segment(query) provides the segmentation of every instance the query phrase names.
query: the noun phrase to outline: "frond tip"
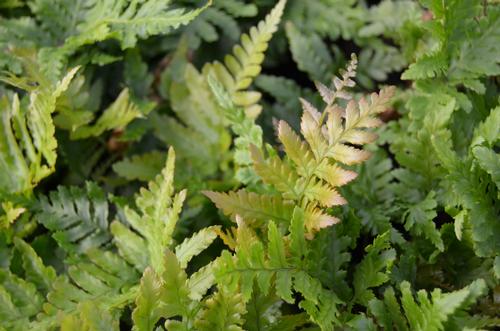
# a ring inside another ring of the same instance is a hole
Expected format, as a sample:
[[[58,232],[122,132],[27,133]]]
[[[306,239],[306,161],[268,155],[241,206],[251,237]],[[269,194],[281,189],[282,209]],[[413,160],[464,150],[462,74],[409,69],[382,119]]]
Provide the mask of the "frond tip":
[[[239,45],[234,46],[232,54],[227,55],[224,59],[224,64],[218,62],[205,66],[203,72],[214,72],[216,77],[224,86],[231,96],[232,100],[236,106],[244,108],[247,116],[254,118],[258,116],[261,111],[261,106],[257,104],[262,95],[258,92],[252,91],[246,91],[261,70],[261,65],[264,60],[264,54],[273,35],[277,30],[286,4],[286,0],[280,0],[264,20],[258,23],[257,27],[252,27],[248,34],[243,34]]]

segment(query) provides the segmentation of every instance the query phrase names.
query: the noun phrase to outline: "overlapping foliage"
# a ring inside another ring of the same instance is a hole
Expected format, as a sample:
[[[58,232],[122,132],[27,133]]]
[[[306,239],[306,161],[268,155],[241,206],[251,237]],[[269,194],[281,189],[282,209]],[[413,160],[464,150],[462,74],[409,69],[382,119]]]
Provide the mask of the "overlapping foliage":
[[[500,6],[496,1],[422,0],[343,1],[333,0],[212,0],[145,1],[125,0],[10,0],[0,3],[0,330],[486,330],[498,328],[500,261],[500,101],[498,90],[500,67]]]

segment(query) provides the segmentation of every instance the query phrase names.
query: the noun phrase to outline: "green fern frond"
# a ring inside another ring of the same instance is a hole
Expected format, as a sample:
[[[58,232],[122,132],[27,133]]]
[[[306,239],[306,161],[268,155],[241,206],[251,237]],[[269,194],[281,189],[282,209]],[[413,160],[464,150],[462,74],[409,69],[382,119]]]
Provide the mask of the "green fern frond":
[[[27,210],[23,207],[16,205],[10,201],[6,201],[1,203],[0,216],[0,229],[6,229],[22,214]]]
[[[26,110],[15,94],[10,107],[8,97],[3,97],[0,102],[0,108],[2,119],[0,123],[0,177],[2,184],[0,194],[11,193],[28,193],[39,181],[53,173],[57,156],[56,152],[57,144],[55,137],[55,128],[52,118],[52,114],[56,108],[56,100],[68,87],[78,68],[74,68],[60,81],[54,85],[44,82],[39,82],[36,88],[31,87],[21,80],[14,77],[4,78],[8,83],[29,89],[29,103]]]
[[[173,184],[175,153],[172,147],[169,151],[165,167],[159,175],[152,181],[148,185],[148,189],[142,188],[139,194],[136,198],[136,203],[139,209],[139,213],[127,206],[123,209],[127,221],[133,229],[146,239],[145,243],[150,260],[149,264],[160,268],[163,264],[163,250],[170,245],[172,240],[172,235],[176,224],[187,192],[184,190],[174,195],[174,188]],[[119,226],[115,225],[117,231]]]
[[[106,131],[115,129],[122,130],[134,119],[142,117],[151,111],[154,106],[153,104],[148,104],[141,107],[135,103],[130,98],[130,94],[128,89],[124,89],[110,106],[104,110],[103,114],[98,118],[94,124],[78,126],[71,131],[71,139],[83,139],[92,136],[99,136]]]
[[[144,272],[136,301],[136,307],[131,315],[135,324],[134,330],[150,331],[160,318],[166,319],[165,326],[168,330],[190,327],[204,324],[203,318],[198,313],[204,316],[211,315],[210,307],[205,314],[201,300],[206,292],[214,283],[215,279],[211,274],[217,260],[210,263],[189,277],[186,272],[186,263],[201,251],[202,247],[197,247],[186,256],[186,247],[191,246],[200,239],[204,242],[203,246],[207,247],[215,239],[207,230],[185,240],[179,247],[176,254],[166,249],[161,269],[164,271],[160,274],[149,266]],[[206,299],[207,307],[211,306],[211,299]],[[181,320],[173,319],[181,316]]]
[[[49,229],[60,246],[73,254],[66,262],[67,273],[57,276],[51,267],[45,267],[31,247],[20,240],[14,239],[24,261],[25,284],[9,273],[1,274],[0,297],[6,306],[0,313],[11,314],[4,325],[25,328],[47,329],[59,325],[69,328],[80,322],[83,329],[98,322],[94,317],[101,316],[99,327],[115,328],[118,324],[121,309],[132,302],[137,296],[141,306],[134,315],[134,320],[147,313],[148,308],[141,296],[145,285],[140,288],[136,286],[142,271],[147,267],[143,282],[148,279],[148,274],[157,275],[156,269],[163,273],[162,284],[170,290],[161,293],[171,304],[171,312],[160,317],[172,317],[184,313],[184,309],[193,302],[199,302],[215,281],[213,274],[217,264],[216,260],[201,268],[188,279],[177,279],[192,258],[211,245],[217,236],[218,227],[208,227],[188,238],[176,247],[172,243],[171,237],[185,193],[174,195],[173,183],[174,153],[171,149],[164,172],[149,184],[149,189],[142,189],[136,200],[140,215],[126,205],[123,212],[136,233],[120,222],[114,221],[110,228],[112,237],[108,229],[108,205],[103,192],[94,185],[88,183],[86,192],[75,188],[68,190],[62,188],[51,196],[51,201],[42,198],[37,218]],[[165,263],[153,266],[156,257],[162,255],[168,247],[175,248],[176,254],[170,253]],[[19,297],[13,302],[9,293],[1,290],[5,286],[14,289],[10,284],[24,287],[15,291]],[[182,289],[184,285],[186,293],[183,297],[187,305],[182,306],[181,300],[170,289]],[[21,294],[26,292],[33,299],[28,307]],[[111,238],[116,246],[118,253],[111,252]],[[90,302],[94,316],[88,316]]]
[[[397,170],[393,170],[393,165],[391,161],[381,149],[378,149],[373,152],[373,157],[366,162],[357,166],[355,169],[359,174],[356,180],[357,185],[346,187],[345,194],[350,206],[361,220],[365,228],[374,235],[378,235],[390,230],[392,226],[390,221],[394,214],[399,209],[396,203],[396,197],[394,185],[394,181]]]
[[[238,218],[238,227],[236,235],[236,250],[234,254],[224,250],[219,261],[219,269],[216,274],[217,283],[225,286],[232,292],[238,289],[246,302],[250,299],[254,290],[254,280],[263,295],[267,295],[272,288],[279,297],[285,301],[291,303],[295,302],[293,291],[300,293],[304,298],[298,305],[307,311],[312,321],[318,324],[325,330],[330,329],[335,321],[338,312],[336,307],[340,302],[333,292],[324,289],[319,281],[308,273],[306,263],[309,248],[305,239],[304,214],[300,209],[296,207],[289,228],[289,235],[284,237],[273,221],[268,223],[267,231],[268,235],[266,244],[260,240],[250,227],[246,225],[242,218]]]
[[[321,102],[321,98],[310,89],[302,87],[294,81],[290,79],[278,76],[262,74],[255,79],[255,85],[262,91],[267,94],[275,100],[275,102],[268,106],[263,114],[264,123],[268,122],[272,123],[272,118],[278,118],[286,120],[289,125],[294,129],[298,129],[300,125],[300,117],[298,116],[300,107],[300,98],[304,98],[311,101],[314,104],[318,104]],[[269,128],[264,127],[264,130],[272,128]]]
[[[217,226],[211,226],[213,227],[208,227],[201,230],[192,235],[192,236],[176,246],[175,250],[175,254],[180,264],[181,268],[186,268],[189,261],[207,248],[217,237],[217,230],[220,228]]]
[[[376,319],[378,324],[385,329],[412,330],[457,330],[469,323],[474,323],[475,317],[472,317],[465,313],[465,310],[475,303],[477,299],[485,294],[486,290],[486,285],[484,280],[480,279],[475,281],[468,286],[460,290],[448,293],[443,293],[439,290],[434,290],[431,294],[431,299],[425,290],[421,290],[416,293],[417,300],[416,302],[409,283],[405,281],[400,284],[401,294],[402,292],[401,304],[404,314],[401,314],[401,309],[392,288],[388,288],[385,292],[383,301],[378,299],[371,300],[369,304],[370,311]],[[495,325],[495,321],[488,320],[485,326],[491,326]]]
[[[159,115],[151,117],[151,122],[157,138],[174,147],[185,169],[192,168],[193,176],[205,178],[214,174],[226,157],[226,153],[230,144],[230,136],[226,128],[223,115],[209,88],[206,77],[191,64],[187,63],[181,68],[182,72],[172,79],[168,94],[172,108],[178,119],[172,117]]]
[[[109,244],[111,237],[108,231],[109,224],[108,215],[108,204],[104,192],[95,184],[88,182],[83,190],[77,187],[65,188],[67,187],[59,187],[58,190],[50,193],[49,198],[41,196],[37,208],[36,219],[48,229],[52,232],[53,237],[63,249],[70,253],[83,253],[92,248],[97,248]]]
[[[189,291],[187,285],[187,276],[184,270],[180,266],[175,256],[175,254],[167,250],[164,259],[164,271],[161,276],[156,274],[152,269],[146,269],[141,284],[139,295],[136,303],[137,307],[134,311],[132,316],[136,324],[136,330],[151,330],[160,317],[167,318],[166,325],[167,329],[178,329],[182,324],[189,325],[189,320],[192,314],[188,295]],[[183,317],[183,321],[169,320],[169,318],[179,315]],[[162,308],[158,307],[160,303],[164,304]]]
[[[191,23],[186,28],[185,34],[188,36],[190,47],[194,49],[199,48],[201,41],[208,42],[214,42],[220,39],[219,30],[229,39],[233,41],[237,41],[241,33],[240,28],[234,17],[224,11],[211,7],[213,8],[208,8]],[[218,0],[214,5],[218,6]]]
[[[499,190],[500,190],[500,154],[493,152],[495,150],[484,147],[477,146],[473,148],[473,154],[476,160],[483,170],[489,174]]]
[[[374,239],[373,244],[369,245],[365,248],[366,254],[362,261],[358,265],[354,273],[353,286],[354,284],[354,295],[352,301],[365,305],[367,305],[369,301],[375,298],[373,291],[369,288],[377,287],[383,284],[389,280],[390,269],[396,258],[396,250],[390,247],[389,237],[390,233],[387,232]]]
[[[133,300],[137,291],[134,287],[139,278],[139,273],[121,257],[113,253],[94,249],[89,251],[75,263],[69,265],[68,275],[61,275],[53,282],[51,291],[47,294],[47,301],[44,305],[44,313],[39,316],[38,324],[50,326],[57,325],[58,321],[58,315],[71,316],[78,314],[82,303],[91,302],[102,315],[121,308]],[[112,324],[118,323],[119,315],[115,313],[112,317]]]
[[[61,331],[119,331],[119,321],[114,318],[109,312],[97,309],[99,308],[91,302],[82,302],[77,309],[79,314],[70,315],[66,315],[62,318],[60,323]]]
[[[252,294],[252,297],[246,306],[247,312],[244,316],[245,319],[244,330],[253,331],[264,330],[287,331],[291,331],[299,329],[309,323],[308,318],[306,313],[292,314],[282,314],[280,310],[282,303],[279,297],[272,293],[268,295],[263,295],[256,285]]]
[[[423,200],[414,205],[410,206],[403,216],[405,220],[405,229],[411,231],[417,235],[423,235],[431,241],[440,251],[444,251],[444,244],[439,231],[436,226],[433,220],[437,215],[436,209],[437,205],[437,201],[435,199],[436,193],[432,190]]]
[[[8,269],[0,269],[0,328],[7,330],[21,330],[30,328],[30,323],[36,319],[36,315],[42,311],[45,296],[52,287],[52,285],[56,278],[55,270],[51,267],[46,267],[30,245],[20,239],[14,239],[15,246],[21,255],[23,271],[27,274],[23,279]]]
[[[273,196],[261,195],[243,190],[235,192],[222,193],[216,192],[211,192],[207,191],[203,193],[215,203],[217,207],[221,209],[227,216],[232,216],[234,221],[238,215],[242,217],[246,221],[257,227],[265,223],[270,220],[274,220],[278,223],[287,224],[289,221],[293,212],[294,205],[285,201],[278,196]]]
[[[322,1],[297,1],[291,2],[290,9],[288,15],[289,19],[294,22],[301,31],[306,32],[314,31],[322,37],[328,38],[333,41],[341,38],[345,40],[352,40],[358,35],[358,31],[362,26],[366,17],[369,14],[363,6],[356,5],[356,1],[348,0],[344,1],[330,0]]]
[[[424,79],[446,77],[450,86],[463,85],[481,94],[485,92],[485,85],[480,81],[480,77],[487,75],[497,75],[500,71],[500,61],[498,44],[494,41],[498,39],[500,32],[499,26],[500,12],[498,6],[491,6],[480,15],[482,2],[478,0],[464,2],[460,1],[447,4],[431,1],[425,3],[432,11],[436,18],[426,27],[432,37],[433,46],[413,63],[402,75],[402,79],[422,80]],[[476,54],[481,54],[480,61]]]
[[[261,147],[263,142],[263,135],[261,127],[256,124],[254,120],[245,115],[244,109],[234,105],[230,95],[223,86],[213,75],[209,75],[207,80],[212,92],[223,112],[225,119],[228,121],[233,132],[237,136],[234,140],[235,149],[234,152],[234,161],[238,167],[235,175],[236,179],[245,184],[255,183],[258,179],[251,167],[252,163],[250,148],[254,145]]]
[[[425,56],[421,58],[418,62],[411,64],[407,70],[403,73],[401,77],[402,79],[411,80],[424,79],[437,77],[442,75],[446,70],[447,64],[447,59],[445,54],[439,51],[438,53]]]
[[[499,190],[500,190],[500,158],[499,154],[495,152],[495,146],[500,142],[500,107],[497,107],[492,110],[487,118],[477,127],[471,144],[472,148],[472,153],[475,159],[482,169],[489,174]]]
[[[241,317],[246,313],[245,304],[241,296],[242,295],[233,295],[232,293],[228,293],[222,288],[204,302],[205,308],[201,317],[196,321],[195,325],[198,330],[205,331],[219,330],[236,331],[240,331],[244,330],[241,326],[245,320]]]
[[[246,3],[241,0],[219,0],[214,3],[214,6],[218,7],[223,9],[232,15],[236,17],[252,17],[256,15],[258,10],[256,5],[251,3]]]
[[[444,179],[444,184],[452,188],[454,192],[462,192],[453,199],[450,204],[463,210],[456,222],[457,230],[461,228],[462,220],[470,224],[471,236],[477,256],[496,256],[500,251],[499,242],[492,239],[499,234],[500,228],[497,222],[492,221],[500,216],[500,211],[496,203],[498,196],[494,168],[489,171],[489,164],[486,159],[481,159],[480,153],[484,151],[493,158],[493,164],[496,160],[493,149],[498,140],[500,119],[498,107],[491,111],[488,117],[477,126],[465,156],[461,156],[455,151],[451,140],[452,134],[447,128],[434,133],[431,139],[432,146],[443,169]],[[478,154],[479,158],[474,155]],[[460,231],[456,231],[460,235]]]
[[[131,180],[149,181],[154,179],[156,175],[160,172],[166,160],[164,153],[157,151],[153,151],[153,152],[136,155],[122,160],[113,164],[113,170],[121,177]]]
[[[488,179],[489,175],[474,165],[473,154],[462,160],[452,148],[449,130],[443,136],[433,137],[432,142],[435,149],[439,157],[441,164],[446,169],[446,179],[450,186],[457,192],[462,192],[459,198],[458,204],[468,211],[474,245],[474,247],[478,256],[495,256],[499,254],[500,250],[500,241],[494,240],[500,233],[500,225],[495,221],[500,214],[500,210],[495,202],[498,198],[497,194],[489,188],[490,182]]]
[[[372,81],[372,79],[376,81],[385,81],[390,73],[399,71],[407,65],[406,60],[397,48],[380,43],[374,43],[368,47],[368,45],[362,50],[359,56],[359,71],[358,80],[363,87],[373,88],[375,84]]]
[[[286,33],[290,44],[290,48],[294,61],[296,62],[299,69],[307,73],[312,80],[323,81],[327,80],[329,77],[329,73],[332,69],[333,61],[327,47],[322,40],[317,34],[304,35],[292,22],[286,22]]]
[[[272,36],[277,29],[281,19],[286,2],[286,0],[280,0],[266,17],[264,21],[259,22],[257,26],[250,29],[249,34],[243,34],[241,38],[241,45],[234,46],[232,55],[227,55],[224,60],[224,64],[217,62],[207,65],[203,68],[203,72],[207,75],[212,72],[230,94],[233,101],[236,106],[245,108],[246,115],[252,118],[258,117],[262,107],[257,104],[261,97],[260,93],[253,91],[246,91],[261,70],[261,65],[264,59],[264,53]]]
[[[131,3],[117,0],[93,1],[85,1],[85,3],[76,3],[72,1],[55,1],[39,0],[31,5],[31,11],[39,17],[42,29],[53,34],[54,38],[48,47],[41,47],[38,56],[43,64],[42,70],[50,77],[57,77],[59,72],[67,62],[69,57],[73,55],[81,46],[90,45],[110,39],[117,39],[123,49],[134,47],[139,39],[144,39],[151,36],[167,33],[174,29],[191,21],[212,4],[210,0],[202,7],[189,11],[182,9],[171,9],[168,2],[157,0],[140,3]],[[59,17],[67,18],[62,22],[52,19],[56,12]],[[60,45],[61,40],[65,41]]]

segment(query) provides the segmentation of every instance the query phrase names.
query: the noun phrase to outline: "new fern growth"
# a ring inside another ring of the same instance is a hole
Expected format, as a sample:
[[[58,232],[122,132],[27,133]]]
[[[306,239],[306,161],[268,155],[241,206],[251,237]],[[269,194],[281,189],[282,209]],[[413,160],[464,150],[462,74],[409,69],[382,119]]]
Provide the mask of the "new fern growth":
[[[232,216],[248,214],[247,209],[254,209],[252,220],[266,222],[270,219],[280,222],[278,218],[274,217],[267,201],[272,201],[273,208],[289,209],[294,205],[300,206],[305,212],[307,232],[311,233],[340,221],[328,213],[325,209],[347,203],[337,189],[355,178],[356,174],[344,166],[360,163],[369,158],[369,152],[355,147],[372,142],[376,139],[376,135],[368,130],[381,125],[381,120],[376,116],[386,109],[394,92],[393,88],[384,88],[378,93],[373,93],[369,99],[351,100],[351,95],[346,91],[346,87],[353,87],[357,61],[354,55],[347,69],[340,77],[334,77],[331,88],[317,82],[317,89],[326,105],[321,113],[306,100],[302,100],[303,113],[301,121],[301,132],[304,139],[294,132],[286,122],[280,121],[277,126],[278,138],[283,146],[285,157],[281,158],[276,151],[270,148],[268,157],[256,146],[250,146],[254,169],[264,183],[269,185],[277,193],[271,194],[258,194],[242,190],[228,194],[213,192],[204,193],[227,214]],[[345,108],[336,104],[337,99],[350,100]]]

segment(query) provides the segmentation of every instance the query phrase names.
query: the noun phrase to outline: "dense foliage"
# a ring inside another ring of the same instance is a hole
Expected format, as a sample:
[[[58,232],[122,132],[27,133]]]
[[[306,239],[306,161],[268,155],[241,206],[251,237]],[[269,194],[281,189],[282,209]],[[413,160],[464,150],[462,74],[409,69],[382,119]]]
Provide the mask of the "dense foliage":
[[[254,0],[4,0],[0,2],[0,302],[0,330],[208,330],[491,330],[500,325],[500,3],[495,0]]]

